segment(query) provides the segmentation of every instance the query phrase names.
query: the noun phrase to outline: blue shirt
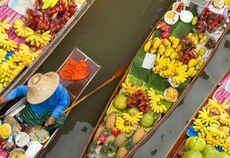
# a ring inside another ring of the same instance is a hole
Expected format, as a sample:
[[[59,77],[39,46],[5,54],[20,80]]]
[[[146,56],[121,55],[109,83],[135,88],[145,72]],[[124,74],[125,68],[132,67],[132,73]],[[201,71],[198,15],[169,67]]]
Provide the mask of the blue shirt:
[[[46,111],[52,111],[52,116],[55,118],[59,118],[62,114],[65,109],[70,105],[70,100],[69,95],[67,91],[62,84],[59,84],[58,87],[52,96],[42,103],[36,104],[31,105],[32,110],[37,114],[39,115]],[[9,101],[16,98],[20,96],[26,96],[28,92],[29,88],[27,85],[22,85],[17,87],[8,94],[7,95],[5,98],[8,102]]]

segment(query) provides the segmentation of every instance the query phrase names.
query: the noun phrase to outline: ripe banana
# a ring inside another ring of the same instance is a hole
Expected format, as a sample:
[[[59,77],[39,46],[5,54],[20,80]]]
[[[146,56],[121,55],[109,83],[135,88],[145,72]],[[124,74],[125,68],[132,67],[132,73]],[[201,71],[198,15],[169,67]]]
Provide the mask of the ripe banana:
[[[122,87],[124,91],[125,94],[131,96],[137,91],[140,90],[145,91],[144,87],[140,87],[129,84],[131,83],[124,82],[126,83],[122,83]]]
[[[7,29],[8,31],[11,27],[10,23],[9,25],[8,23],[10,19],[8,18],[4,19],[6,20],[0,20],[0,33],[5,33]]]
[[[216,125],[220,124],[218,120],[219,120],[219,117],[217,116],[212,116],[209,108],[205,109],[207,108],[201,108],[203,109],[199,111],[199,113],[198,117],[205,126],[211,125],[214,124],[218,124]]]
[[[126,125],[125,120],[121,117],[117,117],[116,122],[116,128],[120,130],[120,131],[125,133],[129,133],[133,131],[134,131],[134,127],[132,126]]]
[[[138,124],[138,123],[143,116],[143,112],[139,112],[137,113],[133,116],[127,113],[123,113],[123,119],[129,123],[131,125]]]
[[[227,109],[229,108],[229,104],[228,106],[227,104],[218,102],[214,97],[213,99],[209,99],[208,102],[208,104],[207,104],[210,109],[212,109],[212,111],[213,111],[217,114],[225,114]]]

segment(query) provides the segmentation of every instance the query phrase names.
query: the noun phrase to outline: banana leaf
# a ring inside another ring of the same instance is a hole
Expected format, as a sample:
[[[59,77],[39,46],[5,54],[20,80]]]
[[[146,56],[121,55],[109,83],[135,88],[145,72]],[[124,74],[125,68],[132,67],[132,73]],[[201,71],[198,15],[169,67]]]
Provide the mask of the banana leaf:
[[[170,25],[171,29],[170,35],[174,36],[178,38],[180,38],[186,35],[190,32],[197,27],[197,25],[193,25],[190,23],[185,23],[183,22],[179,19],[176,24],[172,25]],[[156,37],[160,37],[162,33],[162,31],[158,29],[156,30],[155,30],[152,36],[152,38]],[[195,8],[188,8],[187,10],[191,11],[194,17],[197,16],[198,16],[198,14]]]

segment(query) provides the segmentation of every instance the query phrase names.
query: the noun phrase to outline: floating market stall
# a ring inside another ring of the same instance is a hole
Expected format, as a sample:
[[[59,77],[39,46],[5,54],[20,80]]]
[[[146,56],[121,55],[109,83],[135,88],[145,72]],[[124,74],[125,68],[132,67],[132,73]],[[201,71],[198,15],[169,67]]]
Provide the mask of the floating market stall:
[[[180,158],[178,157],[188,158],[193,157],[200,158],[204,157],[228,158],[230,157],[230,135],[229,137],[230,131],[230,91],[229,87],[230,83],[230,69],[228,71],[214,88],[192,117],[168,153],[166,157],[169,158]]]
[[[0,95],[4,96],[18,84],[24,84],[45,60],[58,45],[61,41],[79,20],[93,3],[94,0],[45,0],[31,0],[27,1],[23,0],[18,1],[14,0],[4,0],[0,2],[0,75]]]
[[[169,116],[186,95],[202,72],[205,67],[215,53],[220,42],[224,36],[227,30],[226,25],[228,23],[227,10],[224,4],[219,9],[210,1],[206,4],[199,6],[195,3],[191,3],[189,7],[185,7],[184,3],[180,2],[175,2],[170,8],[164,16],[157,24],[135,56],[129,68],[112,95],[93,132],[81,156],[90,158],[107,157],[118,157],[116,158],[130,157],[135,153],[138,148],[146,142],[157,129]],[[215,12],[221,10],[221,13]]]
[[[0,123],[0,157],[7,158],[7,157],[12,158],[18,157],[22,158],[26,158],[43,157],[46,152],[48,147],[51,143],[57,136],[60,130],[61,129],[56,129],[48,132],[42,125],[40,126],[32,127],[22,122],[19,115],[18,115],[20,111],[24,109],[27,104],[26,98],[24,98],[18,102],[6,111],[5,116],[1,116]],[[78,49],[74,49],[73,51],[66,60],[63,64],[58,71],[60,78],[60,82],[65,86],[69,93],[72,102],[76,101],[86,87],[98,72],[101,67]]]

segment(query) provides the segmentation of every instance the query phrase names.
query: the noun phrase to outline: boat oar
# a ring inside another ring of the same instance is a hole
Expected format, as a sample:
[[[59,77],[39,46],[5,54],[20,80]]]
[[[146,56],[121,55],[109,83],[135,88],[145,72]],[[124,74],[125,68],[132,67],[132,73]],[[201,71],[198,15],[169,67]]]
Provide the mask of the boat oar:
[[[128,64],[123,66],[115,72],[113,76],[109,79],[103,83],[94,90],[89,93],[80,99],[76,101],[63,112],[66,113],[75,107],[83,101],[92,95],[96,92],[100,90],[100,89],[104,87],[110,83],[115,79],[123,75],[128,67],[129,66],[129,62]]]

